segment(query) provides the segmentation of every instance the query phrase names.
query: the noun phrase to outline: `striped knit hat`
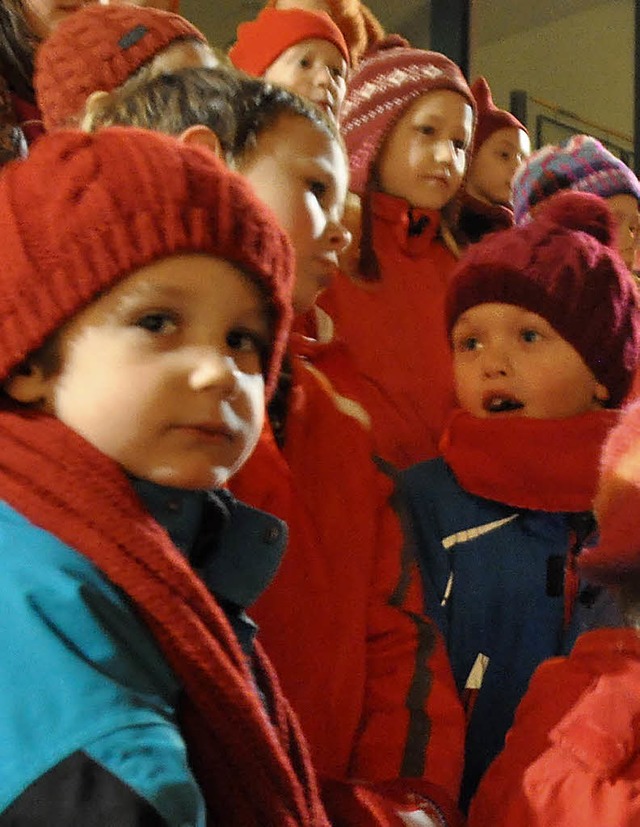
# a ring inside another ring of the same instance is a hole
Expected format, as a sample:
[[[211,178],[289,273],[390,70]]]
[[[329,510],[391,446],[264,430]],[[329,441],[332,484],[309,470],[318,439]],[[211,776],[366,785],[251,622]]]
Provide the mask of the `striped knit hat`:
[[[37,51],[35,68],[34,85],[37,101],[47,131],[71,125],[83,111],[88,97],[95,91],[110,92],[120,86],[158,54],[177,41],[187,39],[207,45],[207,39],[196,27],[179,15],[153,8],[96,4],[81,9],[63,21]]]
[[[568,189],[591,193],[605,198],[621,194],[630,194],[640,202],[640,183],[634,173],[624,163],[605,148],[599,141],[588,135],[576,135],[562,145],[549,145],[532,154],[518,169],[513,181],[513,196],[514,216],[516,224],[524,224],[530,221],[532,209],[559,190]]]
[[[62,130],[38,140],[26,160],[7,165],[0,177],[0,236],[2,243],[0,338],[0,381],[83,307],[134,271],[163,258],[182,253],[203,253],[233,262],[260,286],[274,315],[273,339],[264,367],[268,393],[275,387],[292,312],[290,301],[294,271],[292,247],[269,209],[258,200],[244,178],[232,172],[211,152],[148,130],[114,127],[90,135],[74,130]]]
[[[361,196],[368,188],[371,172],[386,137],[396,122],[412,102],[425,93],[437,90],[451,90],[463,96],[475,112],[475,100],[459,67],[444,55],[411,47],[406,40],[397,35],[390,35],[375,46],[363,59],[349,81],[347,95],[341,111],[341,130],[344,137],[349,157],[351,174],[350,189]]]

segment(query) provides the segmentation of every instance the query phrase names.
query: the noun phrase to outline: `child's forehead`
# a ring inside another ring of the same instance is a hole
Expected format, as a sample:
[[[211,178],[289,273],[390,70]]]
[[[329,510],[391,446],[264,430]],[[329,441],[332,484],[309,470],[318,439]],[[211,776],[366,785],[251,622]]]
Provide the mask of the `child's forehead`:
[[[329,56],[341,62],[346,63],[345,59],[336,45],[329,40],[323,38],[315,37],[313,38],[308,38],[290,46],[282,52],[281,57],[294,59],[300,55],[305,54],[319,54],[325,57]]]
[[[481,323],[485,327],[499,326],[507,322],[517,321],[519,323],[537,323],[542,325],[551,326],[547,319],[534,311],[520,305],[508,302],[493,301],[485,301],[468,308],[462,312],[453,325],[453,329]]]

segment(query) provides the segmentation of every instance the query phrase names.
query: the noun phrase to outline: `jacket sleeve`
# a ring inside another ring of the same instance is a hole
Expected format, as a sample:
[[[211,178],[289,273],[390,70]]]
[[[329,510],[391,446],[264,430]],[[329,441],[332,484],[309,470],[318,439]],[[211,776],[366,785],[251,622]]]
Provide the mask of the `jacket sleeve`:
[[[423,600],[419,576],[410,544],[404,542],[397,517],[390,505],[391,482],[379,473],[380,498],[377,555],[370,591],[365,709],[353,760],[352,778],[380,779],[378,792],[393,803],[394,808],[424,800],[425,813],[431,801],[442,814],[446,824],[456,824],[456,806],[463,764],[464,742],[464,718],[442,638],[433,622],[423,612]]]

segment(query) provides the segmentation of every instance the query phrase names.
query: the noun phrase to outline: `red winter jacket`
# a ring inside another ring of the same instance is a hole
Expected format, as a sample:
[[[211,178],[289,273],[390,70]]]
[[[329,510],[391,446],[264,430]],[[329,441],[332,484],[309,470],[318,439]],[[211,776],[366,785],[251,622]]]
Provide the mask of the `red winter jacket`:
[[[270,428],[266,428],[255,452],[231,482],[230,488],[240,499],[278,515],[290,524],[289,548],[274,583],[250,611],[260,626],[260,638],[275,664],[286,695],[300,717],[324,791],[325,802],[334,825],[399,825],[393,811],[413,793],[432,799],[448,813],[457,797],[462,765],[464,726],[462,713],[440,636],[422,613],[422,599],[413,561],[404,551],[398,520],[388,502],[393,485],[374,465],[366,412],[356,403],[336,391],[319,365],[331,365],[346,380],[349,362],[338,343],[323,345],[294,333],[291,342],[293,377],[282,452],[276,445]],[[366,790],[385,790],[381,799],[372,799]],[[380,808],[376,815],[367,807]]]
[[[434,211],[410,210],[405,200],[375,192],[371,198],[374,247],[382,275],[379,281],[367,282],[340,274],[334,283],[321,297],[319,303],[334,320],[337,334],[344,339],[352,352],[358,369],[369,383],[371,394],[362,400],[373,417],[373,432],[376,449],[382,457],[401,467],[437,456],[439,436],[454,402],[451,354],[445,330],[444,301],[449,277],[457,260],[439,237],[440,214]],[[410,234],[411,225],[422,228],[419,234]],[[380,393],[384,404],[379,404]]]
[[[580,637],[569,657],[551,659],[539,667],[518,710],[503,751],[488,769],[470,809],[468,827],[494,827],[499,824],[514,827],[581,827],[600,825],[608,827],[640,827],[640,636],[636,630],[608,628],[586,633]]]

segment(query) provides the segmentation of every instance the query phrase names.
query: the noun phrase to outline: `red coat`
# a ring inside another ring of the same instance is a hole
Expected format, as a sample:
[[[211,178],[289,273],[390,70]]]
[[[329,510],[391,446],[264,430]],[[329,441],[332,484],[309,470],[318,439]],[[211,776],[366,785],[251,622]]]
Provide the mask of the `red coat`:
[[[337,332],[351,349],[358,369],[368,381],[372,394],[363,400],[373,419],[374,438],[378,454],[401,467],[437,456],[439,436],[454,402],[451,354],[445,330],[444,303],[449,276],[457,260],[439,238],[440,217],[438,212],[413,210],[413,218],[429,220],[419,235],[409,235],[409,210],[406,200],[376,192],[372,197],[374,247],[380,267],[380,281],[367,282],[340,274],[333,285],[322,295],[319,303],[334,320]]]
[[[640,827],[640,636],[636,630],[607,628],[581,635],[569,657],[551,659],[539,667],[518,710],[503,751],[488,769],[470,809],[468,827],[507,825],[511,827],[584,827],[589,824],[610,827]]]
[[[345,379],[349,363],[339,345],[319,345],[294,334],[292,339],[293,385],[289,402],[283,451],[278,450],[269,427],[264,431],[258,448],[231,482],[232,491],[244,501],[278,515],[290,524],[289,548],[274,583],[251,610],[260,627],[260,638],[275,664],[286,694],[300,718],[325,790],[325,800],[334,824],[395,824],[395,819],[343,813],[354,806],[343,788],[328,783],[361,781],[371,786],[391,782],[393,800],[404,801],[410,791],[429,796],[446,808],[457,798],[462,765],[464,730],[463,717],[440,635],[422,613],[422,599],[413,561],[404,554],[398,519],[387,502],[393,485],[374,466],[366,414],[358,404],[337,393],[318,365],[333,363]]]

